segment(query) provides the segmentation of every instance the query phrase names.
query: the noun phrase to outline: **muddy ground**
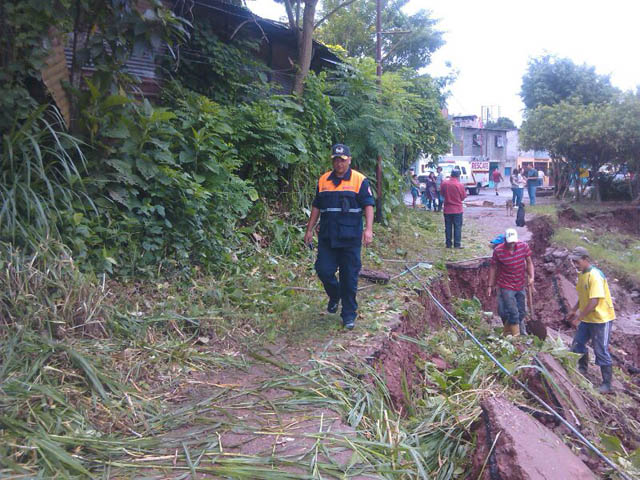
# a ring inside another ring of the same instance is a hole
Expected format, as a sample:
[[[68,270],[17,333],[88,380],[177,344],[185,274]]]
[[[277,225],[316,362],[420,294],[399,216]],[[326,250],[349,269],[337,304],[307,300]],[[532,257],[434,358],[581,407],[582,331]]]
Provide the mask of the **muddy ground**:
[[[623,204],[612,206],[604,210],[598,210],[591,212],[585,211],[580,213],[570,205],[566,205],[561,208],[558,214],[559,220],[563,226],[579,228],[587,228],[601,232],[618,232],[630,235],[640,235],[640,206],[636,205]]]
[[[446,370],[449,366],[436,355],[429,354],[412,342],[401,340],[401,336],[418,338],[431,329],[449,328],[442,313],[419,285],[415,286],[424,310],[402,313],[373,336],[347,332],[321,344],[288,345],[285,339],[261,352],[246,370],[230,369],[200,375],[187,385],[180,386],[180,403],[184,405],[214,399],[219,408],[234,411],[236,427],[219,433],[220,445],[225,445],[229,454],[248,455],[301,455],[313,447],[315,433],[331,430],[346,438],[358,434],[334,410],[303,407],[283,413],[276,407],[292,395],[292,390],[272,381],[290,366],[297,369],[314,359],[334,353],[333,361],[348,365],[353,355],[365,360],[376,368],[386,383],[395,408],[403,412],[405,392],[425,385],[416,359],[427,359]],[[527,227],[518,228],[521,239],[529,242],[534,252],[536,271],[534,314],[569,343],[574,330],[564,321],[576,275],[563,250],[550,245],[553,228],[548,219],[528,218]],[[583,418],[592,418],[618,429],[626,447],[630,449],[640,446],[640,434],[625,427],[620,411],[591,397],[572,384],[571,376],[551,359],[543,359],[559,380],[565,394],[555,397],[541,377],[534,373],[524,377],[531,387],[587,436],[594,434],[594,428]],[[452,311],[452,301],[454,297],[479,298],[485,311],[496,311],[495,299],[486,296],[489,261],[487,257],[447,264],[447,276],[430,284],[429,289],[448,310]],[[493,467],[485,471],[482,478],[559,478],[547,473],[521,475],[523,470],[535,470],[535,462],[542,462],[544,456],[521,453],[518,460],[504,440],[498,441],[497,432],[478,425],[481,439],[492,438],[496,443]],[[633,374],[640,366],[640,332],[630,319],[619,322],[612,334],[612,348],[617,366]],[[465,208],[465,221],[487,240],[514,225],[515,217],[509,217],[500,205]],[[606,466],[583,449],[575,457],[568,448],[553,451],[557,462],[566,462],[569,472],[593,471],[600,475]],[[525,412],[523,422],[535,421],[542,443],[552,444],[570,433],[567,428],[546,414]],[[620,301],[627,293],[622,285],[611,285],[619,317],[631,319],[640,311],[639,304]],[[516,422],[503,438],[510,436],[512,444],[526,445],[530,428],[522,428],[522,423]],[[479,445],[474,462],[477,479],[492,443]],[[354,454],[344,443],[336,446],[334,462],[345,465]],[[482,405],[493,423],[499,422],[499,411],[491,408],[490,401]],[[639,399],[627,406],[625,412],[637,418]],[[599,381],[599,371],[591,365],[589,378],[596,386]],[[378,478],[373,474],[364,474],[347,478]],[[504,429],[510,429],[508,419],[503,418]],[[630,222],[622,222],[622,230],[630,228]],[[616,388],[625,390],[625,385],[618,382]],[[207,422],[214,422],[211,412]],[[193,434],[201,431],[194,426]],[[414,299],[407,298],[408,306]],[[584,476],[563,478],[589,478]]]

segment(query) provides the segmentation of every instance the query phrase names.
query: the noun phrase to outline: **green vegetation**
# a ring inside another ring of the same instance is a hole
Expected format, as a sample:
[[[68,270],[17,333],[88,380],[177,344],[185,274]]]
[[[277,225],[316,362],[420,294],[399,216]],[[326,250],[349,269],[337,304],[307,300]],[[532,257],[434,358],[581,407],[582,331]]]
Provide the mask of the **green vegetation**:
[[[608,232],[606,236],[590,230],[560,228],[555,231],[553,241],[568,248],[579,246],[586,247],[596,264],[604,264],[619,276],[626,277],[636,284],[640,282],[640,240],[634,236]]]
[[[543,215],[548,217],[555,221],[557,220],[557,216],[558,210],[556,205],[538,205],[533,206],[527,205],[526,210],[527,208],[527,213],[534,215]]]
[[[10,2],[3,7],[13,12],[11,28],[27,31],[29,35],[5,40],[14,52],[1,58],[9,71],[17,71],[8,84],[16,88],[5,100],[22,95],[30,107],[41,104],[31,116],[17,115],[0,121],[2,139],[0,239],[28,253],[38,253],[38,246],[51,239],[66,246],[81,270],[114,276],[188,277],[202,271],[220,274],[235,269],[234,259],[255,249],[254,235],[260,236],[280,254],[297,253],[299,242],[295,238],[314,194],[316,178],[329,167],[328,154],[330,145],[341,140],[351,145],[356,167],[373,178],[377,153],[384,154],[385,220],[400,203],[401,169],[421,151],[433,153],[445,150],[450,132],[440,113],[441,95],[437,83],[411,70],[384,74],[381,91],[376,84],[375,66],[370,59],[348,60],[330,74],[308,74],[303,97],[274,94],[274,85],[267,83],[267,68],[252,57],[256,45],[240,35],[230,44],[219,41],[206,19],[196,19],[191,39],[186,36],[185,23],[155,1],[149,10],[137,11],[135,1],[123,2],[120,16],[112,2],[102,1],[92,2],[64,2],[59,13],[49,1],[39,14],[34,2]],[[61,31],[72,31],[80,40],[74,46],[69,94],[72,105],[72,135],[66,131],[61,117],[47,106],[50,99],[38,71],[48,50],[36,47],[45,30],[29,30],[42,24],[55,25]],[[162,40],[170,45],[186,43],[185,54],[176,70],[167,63],[173,79],[166,78],[160,101],[154,105],[128,95],[133,80],[120,70],[135,48],[154,47]],[[85,79],[80,67],[91,61],[99,72]],[[195,59],[188,52],[201,52]]]
[[[195,419],[207,414],[206,408],[197,405],[177,408],[169,383],[184,384],[192,374],[234,366],[244,371],[248,359],[237,354],[237,349],[257,348],[284,335],[295,344],[338,334],[336,317],[324,314],[325,298],[313,271],[313,251],[277,254],[273,246],[257,247],[249,256],[237,258],[235,271],[218,277],[198,276],[185,283],[154,282],[119,284],[81,272],[63,246],[42,247],[39,256],[27,256],[9,246],[3,247],[0,280],[4,288],[0,297],[0,327],[4,333],[1,343],[0,404],[4,413],[0,418],[0,464],[3,474],[88,475],[130,465],[134,469],[137,457],[156,456],[179,449],[181,461],[190,450],[212,446],[195,442],[166,436],[182,426],[192,426]],[[387,228],[379,227],[376,245],[365,252],[366,265],[423,246],[427,252],[442,228],[426,212],[405,212]],[[376,286],[362,291],[362,330],[378,331],[385,321],[402,310],[401,299],[393,288]],[[265,479],[254,472],[255,460],[247,461],[248,477]],[[208,343],[229,344],[228,354],[212,349]],[[273,239],[286,246],[286,229]],[[210,472],[225,472],[224,459]],[[227,467],[239,468],[238,458]],[[263,459],[265,468],[276,460]],[[171,462],[164,462],[162,467],[171,469]],[[400,272],[404,267],[400,264],[393,266]],[[441,249],[430,250],[435,256]]]
[[[595,74],[595,67],[574,64],[571,60],[546,55],[530,61],[528,69],[523,78],[521,96],[526,107],[525,116],[521,131],[522,148],[548,150],[554,161],[552,172],[559,196],[569,187],[571,177],[578,178],[579,168],[588,168],[596,177],[601,166],[608,163],[617,166],[625,164],[630,171],[640,172],[639,155],[640,145],[640,99],[637,94],[630,92],[623,93],[611,85],[609,77]],[[604,180],[599,178],[594,184],[596,200],[601,200],[600,189],[612,189]],[[628,185],[628,194],[633,198],[640,194],[638,184]],[[576,197],[580,199],[580,191],[576,184]]]
[[[336,316],[324,313],[326,299],[313,272],[313,251],[303,250],[281,254],[257,237],[255,248],[238,257],[233,268],[222,276],[198,275],[184,282],[151,281],[120,284],[77,271],[60,246],[35,259],[11,250],[3,254],[0,282],[7,287],[0,298],[0,320],[7,335],[1,340],[0,437],[0,468],[3,476],[86,477],[159,477],[193,472],[237,478],[263,479],[377,473],[389,478],[457,478],[468,473],[474,444],[471,428],[478,415],[481,396],[499,390],[522,405],[538,408],[523,396],[469,340],[446,328],[401,339],[417,344],[425,352],[425,359],[415,358],[423,382],[405,389],[402,415],[391,402],[385,382],[375,364],[368,365],[351,350],[387,328],[387,323],[403,312],[415,321],[425,313],[413,293],[419,286],[410,275],[397,276],[388,286],[369,286],[359,293],[361,315],[357,333],[343,334]],[[407,266],[423,260],[435,266],[414,271],[428,281],[442,275],[442,260],[459,258],[459,252],[443,249],[441,216],[402,208],[386,227],[377,226],[375,243],[363,252],[363,266],[402,274]],[[509,369],[531,364],[531,355],[543,350],[552,353],[572,371],[576,360],[559,342],[522,341],[518,347],[485,322],[478,300],[459,300],[454,311]],[[312,443],[297,455],[261,454],[236,455],[220,438],[230,431],[248,441],[261,433],[238,411],[264,412],[265,418],[281,419],[273,425],[283,439],[303,437]],[[328,428],[332,418],[341,419],[356,430],[348,436]],[[297,428],[300,419],[316,419],[319,430],[302,434]],[[258,370],[268,378],[244,385],[243,375]],[[602,430],[608,445],[617,446],[616,430]],[[278,245],[288,245],[289,230],[280,230]],[[346,464],[330,460],[341,451],[347,451]],[[620,462],[630,463],[633,456],[619,449]],[[429,359],[437,354],[448,366],[443,369]],[[230,381],[211,384],[217,371]],[[602,425],[594,419],[588,425]]]
[[[432,54],[444,44],[443,33],[437,29],[438,20],[433,18],[432,12],[422,9],[411,15],[406,14],[402,9],[408,4],[408,0],[395,0],[384,5],[381,20],[381,29],[385,32],[398,32],[395,34],[383,35],[382,40],[383,70],[395,71],[407,67],[417,71],[430,64]],[[375,58],[376,39],[375,35],[376,15],[376,2],[372,0],[353,2],[337,9],[343,3],[338,0],[330,0],[322,2],[321,18],[333,11],[333,13],[317,30],[318,39],[328,45],[340,45],[352,57],[365,57]]]

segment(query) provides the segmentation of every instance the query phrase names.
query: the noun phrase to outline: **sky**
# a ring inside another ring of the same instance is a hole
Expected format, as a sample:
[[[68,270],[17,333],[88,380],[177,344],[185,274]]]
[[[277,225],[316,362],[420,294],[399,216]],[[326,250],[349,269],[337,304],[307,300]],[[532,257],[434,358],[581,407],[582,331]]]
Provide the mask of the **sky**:
[[[404,10],[409,14],[421,9],[430,10],[439,21],[439,29],[444,31],[445,46],[435,52],[426,72],[434,76],[445,75],[450,71],[447,61],[458,74],[456,82],[450,87],[451,94],[448,101],[449,113],[457,115],[480,115],[482,106],[494,106],[493,112],[511,118],[518,126],[521,122],[523,105],[519,96],[521,84],[529,59],[548,53],[569,58],[579,64],[586,63],[595,67],[598,74],[611,75],[612,84],[624,90],[635,90],[640,83],[640,63],[637,59],[640,45],[640,2],[636,0],[609,0],[605,2],[590,0],[539,0],[533,1],[513,0],[411,0]],[[284,7],[271,0],[247,0],[247,6],[259,16],[276,20],[285,19]]]

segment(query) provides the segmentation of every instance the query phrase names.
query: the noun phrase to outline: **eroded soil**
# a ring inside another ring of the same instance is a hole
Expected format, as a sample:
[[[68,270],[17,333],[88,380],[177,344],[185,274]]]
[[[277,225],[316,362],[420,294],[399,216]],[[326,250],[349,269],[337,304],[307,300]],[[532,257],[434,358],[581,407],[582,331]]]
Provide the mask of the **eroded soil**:
[[[388,389],[393,405],[402,412],[406,403],[405,394],[424,385],[417,360],[428,359],[443,369],[450,368],[443,360],[401,337],[420,337],[429,330],[449,327],[440,311],[417,281],[415,290],[424,309],[418,311],[409,309],[387,324],[378,334],[343,333],[320,344],[311,341],[298,345],[289,345],[285,339],[257,353],[242,352],[249,360],[244,368],[228,368],[200,375],[181,387],[178,407],[199,404],[208,426],[197,425],[177,431],[177,435],[217,434],[221,454],[259,457],[302,458],[314,452],[319,436],[327,440],[328,450],[318,455],[321,461],[332,461],[347,473],[355,456],[347,438],[358,436],[347,420],[332,408],[317,408],[300,400],[296,379],[299,374],[317,367],[318,362],[330,362],[340,368],[349,369],[355,357],[365,360],[376,368]],[[536,272],[534,314],[567,343],[574,332],[565,319],[576,274],[563,252],[549,251],[553,226],[543,217],[528,220],[527,227],[519,229],[521,239],[528,240],[534,253]],[[587,436],[594,435],[593,421],[603,422],[619,430],[626,447],[632,449],[640,445],[640,434],[624,425],[625,417],[617,407],[599,401],[572,384],[572,377],[547,357],[546,364],[560,380],[568,401],[562,396],[548,396],[549,388],[535,371],[524,376],[532,387]],[[447,276],[429,284],[430,291],[451,312],[454,297],[479,298],[485,311],[496,311],[495,299],[486,295],[489,259],[484,257],[466,261],[447,264]],[[611,343],[617,366],[633,374],[640,365],[640,336],[631,323],[620,322],[612,335]],[[473,222],[477,230],[488,240],[512,224],[513,219],[500,210],[477,208],[473,214],[466,210],[465,222]],[[498,444],[503,453],[496,461],[506,471],[531,471],[541,459],[527,454],[511,455],[508,444],[503,441]],[[569,434],[568,429],[542,412],[528,412],[527,421],[540,422],[540,437],[550,442]],[[558,459],[580,472],[585,463],[592,471],[603,472],[606,466],[583,449],[576,458],[568,448],[557,450]],[[512,444],[526,445],[528,429],[516,424],[509,432]],[[638,312],[638,304],[616,301],[616,308],[620,317],[629,318]],[[375,472],[362,468],[344,478],[380,478]],[[283,472],[300,473],[299,467],[284,462],[276,467]],[[595,384],[600,381],[597,369],[592,364],[588,378]],[[623,412],[637,417],[639,398]],[[624,286],[612,285],[612,291],[617,298],[625,297]],[[479,445],[479,455],[486,454],[487,445]],[[488,435],[479,425],[480,439]],[[553,478],[534,474],[525,478]],[[617,382],[616,389],[626,389],[625,385]],[[414,299],[406,298],[409,308]],[[325,456],[331,450],[331,460]]]

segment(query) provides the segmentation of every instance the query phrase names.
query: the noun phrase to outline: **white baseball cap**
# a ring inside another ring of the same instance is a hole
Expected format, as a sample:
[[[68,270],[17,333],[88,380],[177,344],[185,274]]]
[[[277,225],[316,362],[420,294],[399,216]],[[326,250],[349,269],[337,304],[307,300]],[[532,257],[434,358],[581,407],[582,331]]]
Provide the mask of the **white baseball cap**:
[[[505,230],[505,242],[508,243],[513,243],[518,241],[518,234],[516,230],[511,228]]]

